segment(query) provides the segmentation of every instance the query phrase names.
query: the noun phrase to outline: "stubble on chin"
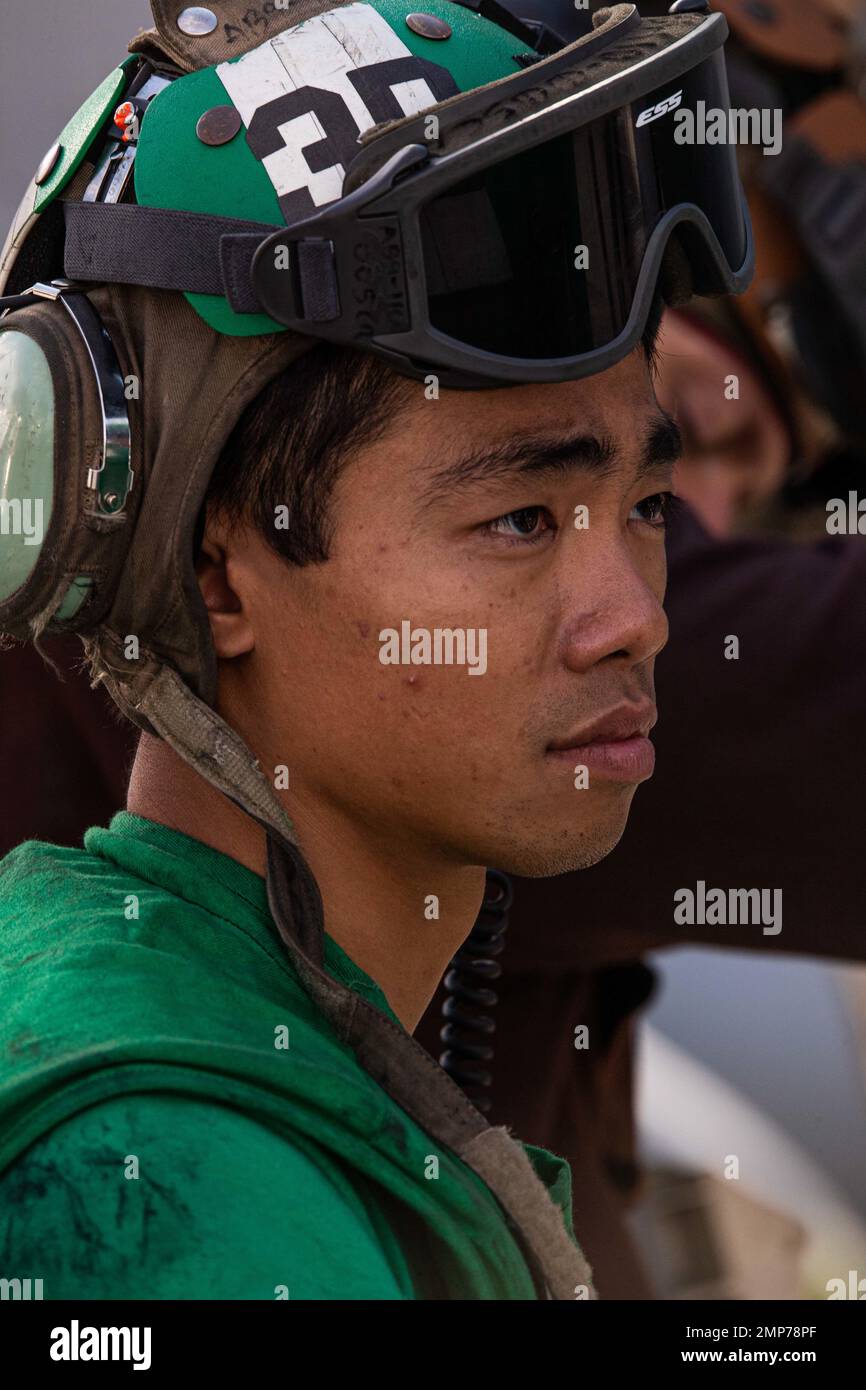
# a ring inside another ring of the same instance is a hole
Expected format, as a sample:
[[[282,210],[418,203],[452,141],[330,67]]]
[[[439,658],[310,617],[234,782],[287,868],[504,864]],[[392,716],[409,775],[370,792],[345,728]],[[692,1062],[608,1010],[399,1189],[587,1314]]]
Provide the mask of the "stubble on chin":
[[[514,846],[510,853],[501,855],[495,866],[518,876],[528,878],[553,877],[590,868],[599,863],[613,851],[624,834],[625,820],[621,824],[605,833],[588,831],[575,838],[574,832],[566,832],[561,839],[532,845]]]

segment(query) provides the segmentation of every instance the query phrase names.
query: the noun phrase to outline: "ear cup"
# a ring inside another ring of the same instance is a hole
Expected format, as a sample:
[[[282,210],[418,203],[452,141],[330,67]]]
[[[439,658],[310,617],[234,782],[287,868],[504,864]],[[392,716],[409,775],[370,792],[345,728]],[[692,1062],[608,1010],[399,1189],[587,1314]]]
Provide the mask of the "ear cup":
[[[8,327],[0,323],[0,520],[0,604],[5,604],[27,584],[37,563],[47,527],[51,519],[54,497],[55,390],[48,358],[36,340],[14,327],[14,319]]]
[[[83,631],[93,629],[110,606],[113,585],[122,565],[130,517],[126,508],[105,516],[97,481],[103,477],[106,452],[106,386],[99,373],[105,370],[105,353],[114,368],[113,351],[92,307],[87,302],[88,331],[100,334],[103,359],[98,363],[75,317],[59,299],[43,300],[15,309],[0,319],[0,631],[26,641],[46,630]]]

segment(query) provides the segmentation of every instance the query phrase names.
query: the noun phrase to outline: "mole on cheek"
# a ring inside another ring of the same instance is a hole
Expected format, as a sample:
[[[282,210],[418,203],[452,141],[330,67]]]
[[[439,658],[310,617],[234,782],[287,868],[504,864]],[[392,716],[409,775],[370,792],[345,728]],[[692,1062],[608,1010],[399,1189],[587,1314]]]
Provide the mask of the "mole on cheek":
[[[370,633],[370,625],[366,622],[356,620],[356,626],[362,638],[366,639]]]

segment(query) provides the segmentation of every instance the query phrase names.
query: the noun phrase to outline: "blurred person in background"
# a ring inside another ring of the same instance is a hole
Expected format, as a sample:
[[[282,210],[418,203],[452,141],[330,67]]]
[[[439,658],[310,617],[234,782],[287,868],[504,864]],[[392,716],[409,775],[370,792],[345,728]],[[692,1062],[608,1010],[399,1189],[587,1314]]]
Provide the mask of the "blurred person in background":
[[[660,349],[659,400],[678,417],[686,452],[678,471],[678,489],[713,536],[758,526],[807,536],[824,533],[827,501],[861,485],[866,437],[866,6],[861,0],[716,0],[732,28],[727,50],[732,107],[783,111],[785,140],[780,154],[766,157],[753,147],[740,147],[740,163],[757,240],[756,278],[743,297],[695,300],[682,310],[667,313]],[[662,13],[666,6],[645,3],[646,12]]]

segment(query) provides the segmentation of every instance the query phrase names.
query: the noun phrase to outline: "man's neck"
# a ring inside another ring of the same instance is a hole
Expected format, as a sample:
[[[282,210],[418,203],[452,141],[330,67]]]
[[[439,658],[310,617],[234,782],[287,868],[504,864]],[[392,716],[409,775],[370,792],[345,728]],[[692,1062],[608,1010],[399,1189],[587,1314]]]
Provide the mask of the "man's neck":
[[[484,887],[482,868],[447,865],[430,857],[412,856],[398,845],[378,844],[370,829],[319,808],[302,807],[276,792],[293,822],[303,853],[317,881],[324,905],[326,930],[357,965],[379,984],[392,1008],[408,1031],[413,1031],[431,999],[451,957],[468,935],[479,909]],[[179,831],[236,860],[259,875],[266,877],[266,835],[258,824],[202,778],[162,741],[143,733],[133,765],[127,799],[128,811]]]

